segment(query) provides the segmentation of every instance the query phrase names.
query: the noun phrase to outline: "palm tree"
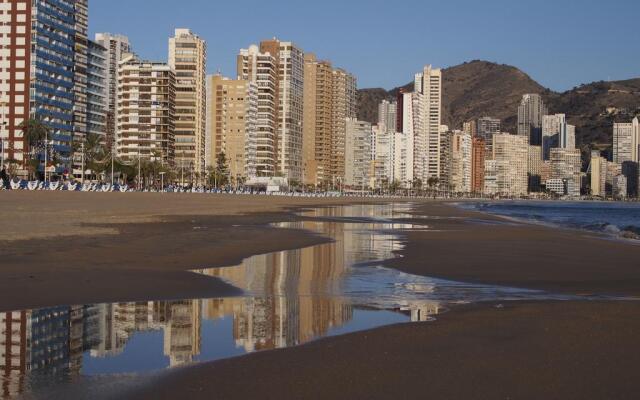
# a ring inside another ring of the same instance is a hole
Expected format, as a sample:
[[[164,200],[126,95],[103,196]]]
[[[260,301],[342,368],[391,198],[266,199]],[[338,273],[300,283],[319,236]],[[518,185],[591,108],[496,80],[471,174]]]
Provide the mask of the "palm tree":
[[[29,156],[26,160],[25,164],[29,171],[30,178],[38,174],[41,161],[39,157],[44,152],[49,150],[46,144],[47,137],[49,133],[49,128],[38,119],[32,118],[22,122],[20,126],[27,145],[27,151]]]

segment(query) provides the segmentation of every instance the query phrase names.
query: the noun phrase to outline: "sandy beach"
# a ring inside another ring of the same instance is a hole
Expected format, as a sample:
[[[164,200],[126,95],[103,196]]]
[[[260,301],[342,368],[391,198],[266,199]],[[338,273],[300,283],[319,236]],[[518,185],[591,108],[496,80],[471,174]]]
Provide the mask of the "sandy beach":
[[[561,398],[566,399],[635,398],[640,391],[639,361],[640,305],[636,302],[582,302],[511,303],[498,308],[494,303],[455,308],[432,323],[404,324],[317,341],[303,346],[267,352],[170,371],[143,388],[127,394],[127,398],[224,398],[468,398]],[[0,312],[48,306],[141,300],[226,297],[239,294],[237,289],[216,279],[188,272],[193,269],[233,265],[252,255],[310,246],[328,240],[310,232],[269,227],[269,223],[301,219],[292,212],[305,207],[374,202],[381,200],[288,198],[197,195],[2,192],[0,198],[3,239],[0,243]],[[428,230],[402,231],[403,250],[387,266],[417,275],[575,294],[640,296],[640,245],[605,239],[588,233],[511,223],[504,219],[458,209],[441,202],[421,201],[407,222],[428,226]]]

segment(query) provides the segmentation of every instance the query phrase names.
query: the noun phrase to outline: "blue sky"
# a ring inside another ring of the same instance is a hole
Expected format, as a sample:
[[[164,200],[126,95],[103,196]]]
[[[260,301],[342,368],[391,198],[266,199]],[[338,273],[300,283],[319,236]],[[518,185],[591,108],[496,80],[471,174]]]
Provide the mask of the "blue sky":
[[[311,2],[300,0],[224,0],[90,0],[90,31],[120,33],[128,35],[136,52],[146,59],[167,60],[167,40],[177,26],[190,28],[208,41],[208,70],[230,76],[235,74],[235,57],[239,49],[271,37],[294,41],[304,49],[356,74],[361,87],[393,87],[407,83],[425,63],[446,68],[475,58],[517,66],[542,84],[555,90],[565,90],[582,83],[600,80],[614,80],[640,77],[640,1],[636,0],[540,0],[527,2],[515,0],[322,0]]]

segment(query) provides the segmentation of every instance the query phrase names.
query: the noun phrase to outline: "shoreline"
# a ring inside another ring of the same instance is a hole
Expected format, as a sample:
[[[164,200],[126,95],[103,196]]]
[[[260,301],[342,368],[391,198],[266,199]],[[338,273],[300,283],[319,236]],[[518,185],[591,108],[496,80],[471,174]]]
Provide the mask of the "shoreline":
[[[138,376],[132,391],[113,393],[113,398],[154,399],[183,397],[208,399],[213,392],[225,398],[387,398],[403,393],[409,398],[423,398],[426,392],[440,398],[552,397],[561,392],[563,398],[603,398],[589,395],[605,388],[617,398],[640,390],[640,380],[631,380],[640,357],[640,348],[635,344],[640,328],[638,301],[544,301],[503,302],[500,309],[493,302],[452,307],[433,322],[400,324],[339,336],[322,338],[300,346],[255,353],[163,372],[156,376]],[[328,239],[307,230],[270,227],[273,222],[315,220],[294,213],[313,207],[332,207],[340,203],[295,201],[260,204],[256,213],[250,201],[239,208],[234,197],[217,197],[215,206],[228,208],[220,215],[209,208],[209,215],[160,215],[161,222],[109,224],[119,235],[77,236],[0,242],[0,312],[44,306],[176,298],[207,298],[239,295],[238,290],[216,279],[189,272],[201,266],[216,267],[234,265],[254,255],[319,245]],[[411,216],[397,221],[430,227],[426,230],[397,230],[404,247],[383,266],[412,274],[450,280],[578,294],[640,295],[640,248],[584,234],[525,223],[504,223],[505,217],[459,209],[446,202],[412,200]],[[578,384],[604,367],[615,371],[582,387]],[[155,210],[144,195],[131,200],[134,210],[144,206],[149,214]],[[212,207],[196,198],[191,213]],[[529,393],[519,390],[533,378],[539,386]],[[14,216],[17,220],[29,213],[29,205],[21,204],[23,215]],[[350,199],[340,204],[362,204],[361,199]],[[458,379],[469,380],[471,385],[455,385]],[[580,371],[575,372],[575,359],[582,362]],[[619,357],[612,361],[605,348]],[[68,398],[72,387],[58,398]],[[247,371],[256,379],[246,382]],[[59,245],[70,241],[74,248]],[[172,211],[164,204],[162,212]],[[58,218],[53,211],[47,218]]]

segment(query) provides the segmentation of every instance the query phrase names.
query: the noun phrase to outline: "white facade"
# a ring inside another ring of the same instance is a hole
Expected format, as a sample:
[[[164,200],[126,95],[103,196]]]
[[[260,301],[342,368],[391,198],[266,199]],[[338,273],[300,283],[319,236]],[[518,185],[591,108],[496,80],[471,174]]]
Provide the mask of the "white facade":
[[[394,144],[393,165],[394,165],[392,181],[396,181],[400,183],[401,187],[407,188],[411,188],[414,178],[414,135],[410,133],[396,132],[392,134],[393,136]]]
[[[363,188],[368,186],[370,181],[371,151],[372,135],[372,127],[370,123],[349,118],[346,121],[345,156],[345,185],[354,188]]]
[[[488,194],[500,194],[512,196],[526,195],[528,190],[528,167],[529,145],[529,137],[522,135],[499,134],[493,136],[493,159],[494,163],[487,162],[485,173],[487,176],[485,179],[485,187],[495,180],[495,187],[491,188]]]
[[[416,140],[419,142],[424,141],[427,145],[427,154],[424,166],[420,167],[424,169],[424,177],[419,179],[426,181],[430,178],[441,179],[441,142],[440,127],[442,123],[442,70],[433,68],[429,65],[424,68],[423,72],[416,74],[414,85],[415,85],[415,92],[422,94],[423,107],[422,107],[424,128],[423,132],[419,132],[418,135],[424,135],[424,138],[420,137]]]
[[[205,168],[206,148],[206,54],[206,42],[188,29],[176,29],[173,37],[169,39],[169,51],[168,58],[170,67],[175,71],[176,79],[175,159],[178,166],[188,168],[197,173],[203,173]]]
[[[397,110],[398,104],[395,102],[390,102],[387,100],[383,100],[378,107],[378,126],[379,126],[388,131],[395,132],[397,131]]]
[[[551,180],[562,180],[566,182],[567,186],[566,194],[572,196],[580,196],[581,178],[581,154],[579,149],[564,149],[558,148],[556,149],[551,149],[550,159],[551,167]]]
[[[413,148],[414,152],[413,157],[413,175],[415,179],[420,179],[424,184],[428,179],[427,172],[428,158],[428,136],[426,132],[426,125],[424,121],[425,114],[423,109],[424,105],[423,95],[416,92],[403,94],[402,115],[402,132],[413,135]]]
[[[625,162],[640,162],[640,127],[638,118],[636,118],[630,123],[614,123],[613,132],[613,162],[621,164]]]

